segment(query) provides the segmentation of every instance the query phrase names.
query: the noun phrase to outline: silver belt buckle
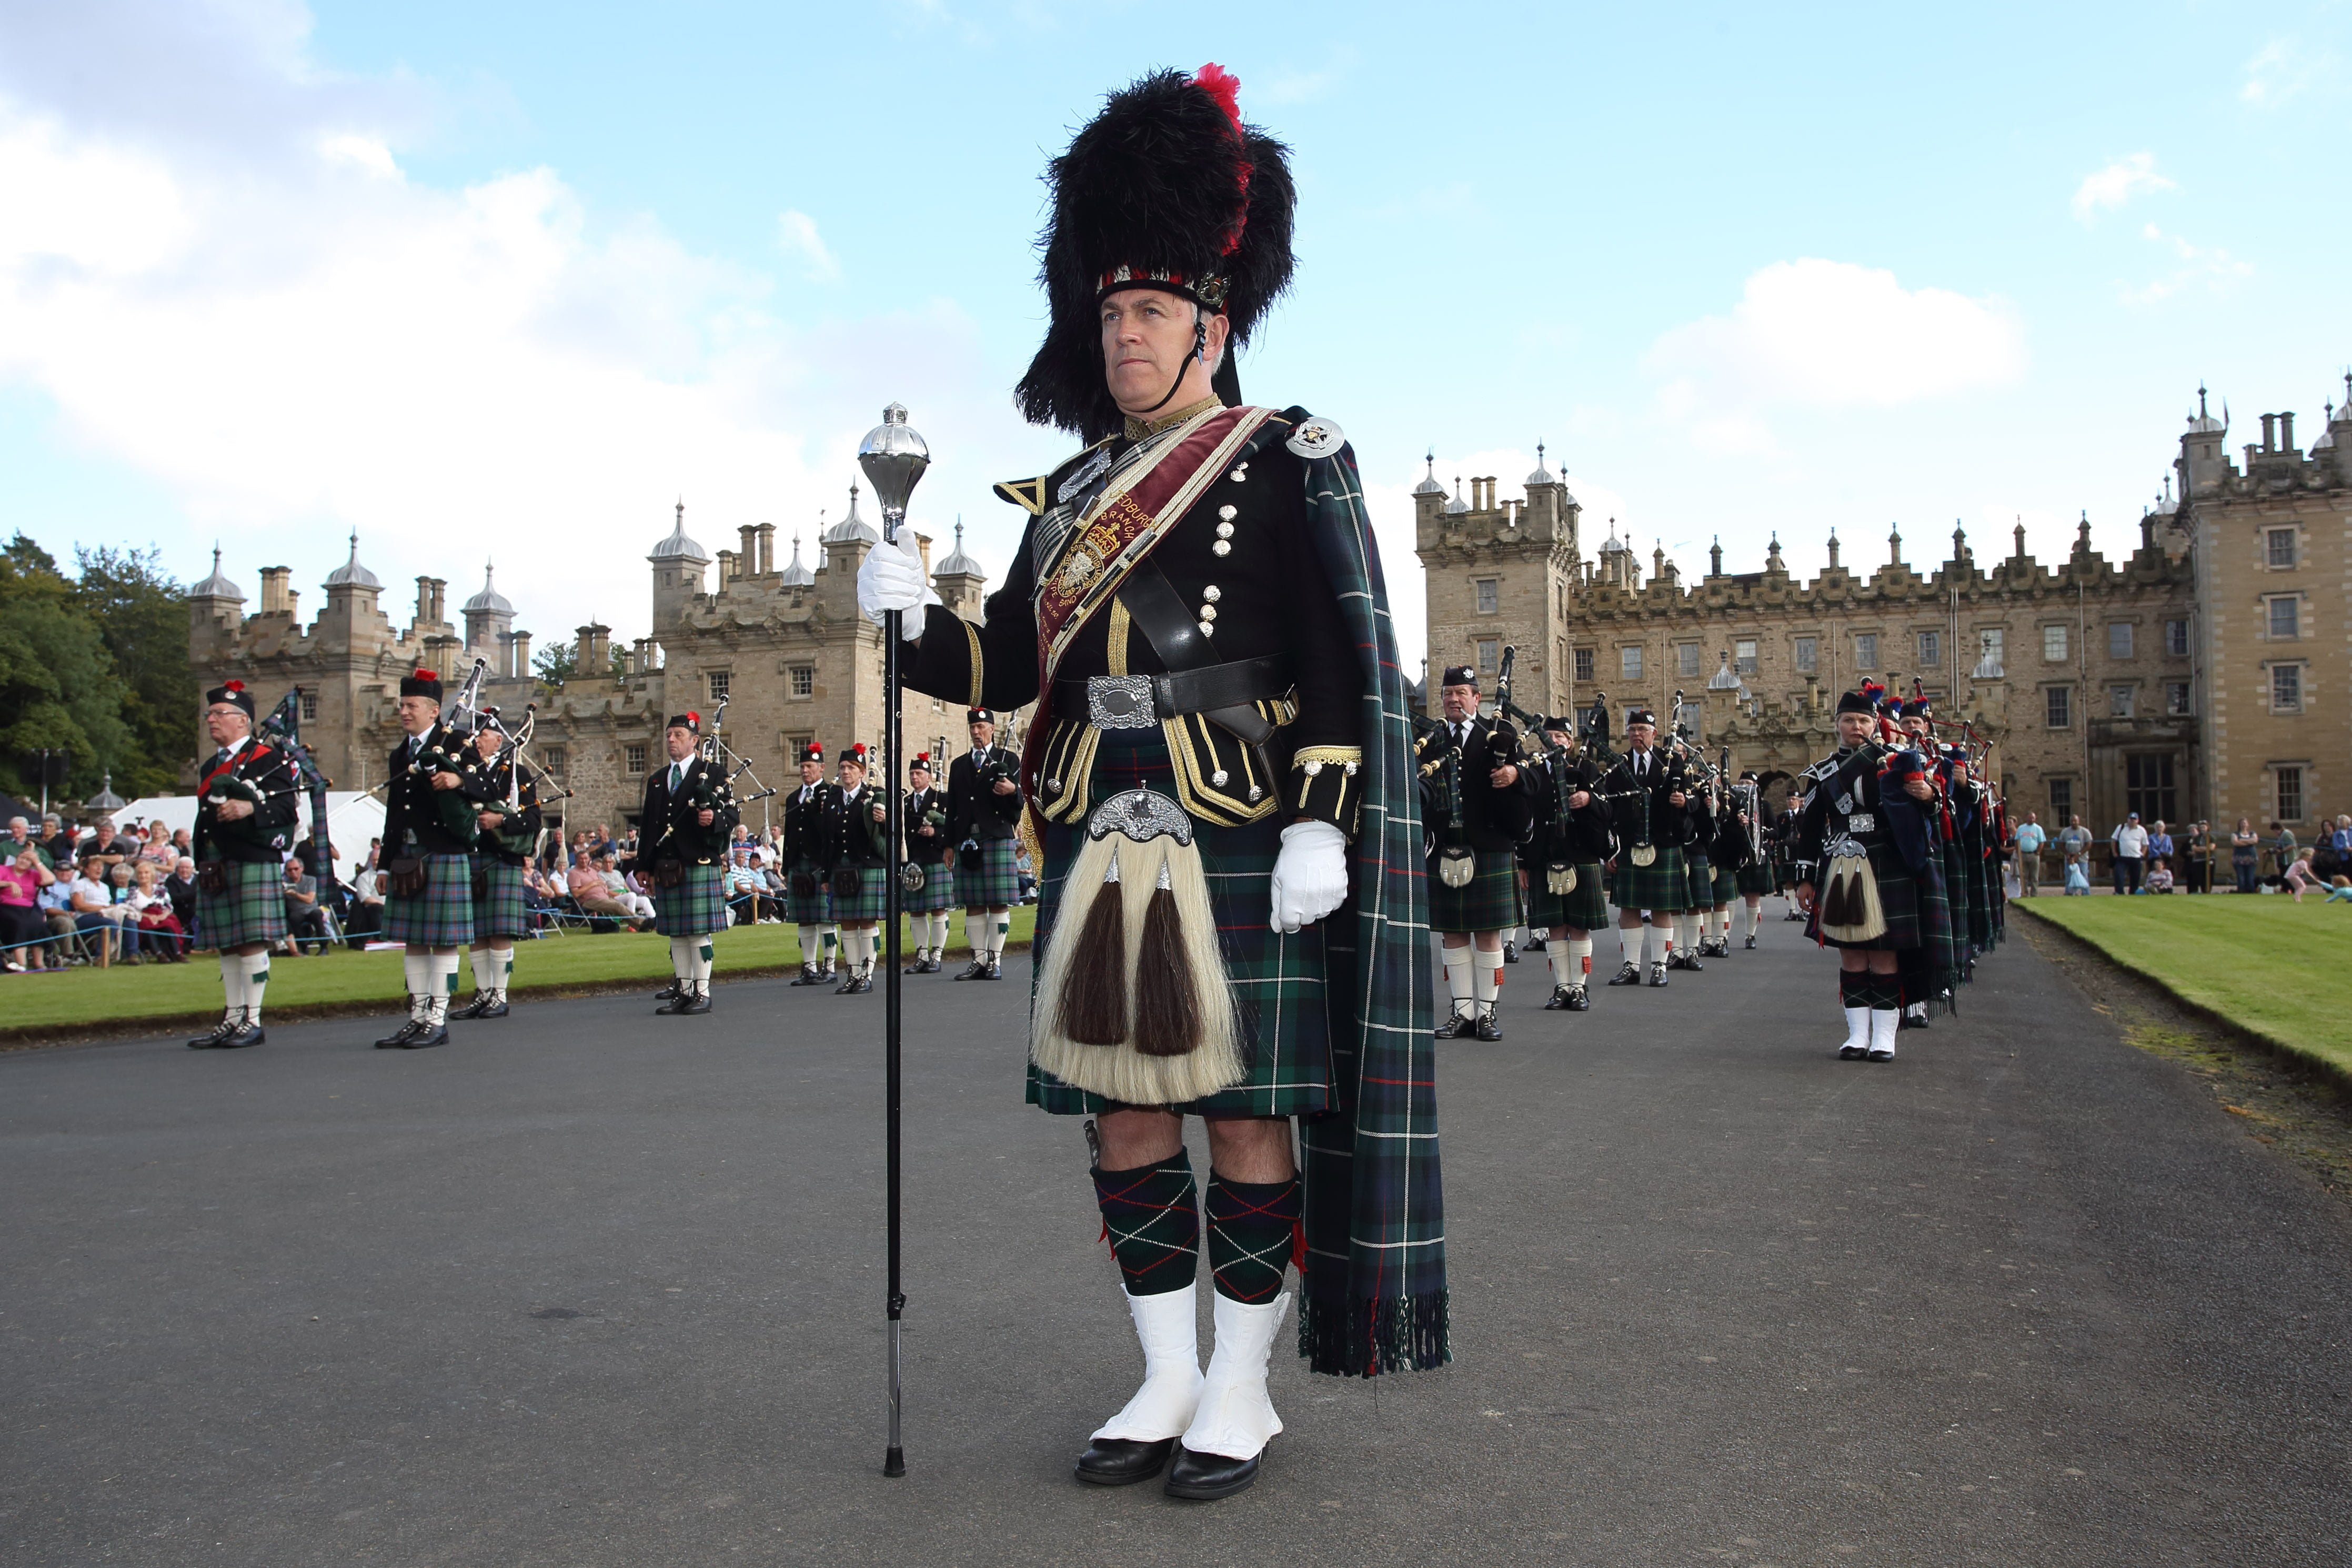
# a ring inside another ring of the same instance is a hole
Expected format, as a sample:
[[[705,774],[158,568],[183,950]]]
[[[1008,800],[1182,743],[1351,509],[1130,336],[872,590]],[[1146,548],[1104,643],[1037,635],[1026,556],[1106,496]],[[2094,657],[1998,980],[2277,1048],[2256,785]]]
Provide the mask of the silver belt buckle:
[[[1104,731],[1139,730],[1154,727],[1159,721],[1155,711],[1151,678],[1148,676],[1089,677],[1087,682],[1089,721],[1095,728]]]
[[[1850,833],[1856,834],[1871,832],[1875,828],[1874,816],[1869,813],[1856,812],[1850,815],[1847,826]]]

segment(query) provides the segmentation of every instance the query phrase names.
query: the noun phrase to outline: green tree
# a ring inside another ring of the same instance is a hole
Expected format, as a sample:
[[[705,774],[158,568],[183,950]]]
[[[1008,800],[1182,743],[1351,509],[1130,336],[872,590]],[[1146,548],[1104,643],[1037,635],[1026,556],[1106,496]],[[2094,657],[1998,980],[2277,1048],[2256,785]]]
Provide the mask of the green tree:
[[[532,660],[533,669],[541,682],[551,689],[561,689],[576,672],[577,649],[575,644],[564,643],[548,646],[540,649]]]
[[[79,577],[72,596],[97,625],[122,683],[121,717],[131,733],[132,747],[113,767],[117,792],[131,797],[170,790],[194,756],[198,690],[188,659],[188,611],[185,587],[161,569],[160,552],[152,545],[144,551],[76,548]]]
[[[96,793],[109,770],[129,778],[139,759],[136,741],[121,712],[127,690],[95,619],[53,560],[31,540],[19,532],[0,554],[0,784],[19,795],[38,795],[35,751],[63,747],[72,761],[65,795],[74,799]]]

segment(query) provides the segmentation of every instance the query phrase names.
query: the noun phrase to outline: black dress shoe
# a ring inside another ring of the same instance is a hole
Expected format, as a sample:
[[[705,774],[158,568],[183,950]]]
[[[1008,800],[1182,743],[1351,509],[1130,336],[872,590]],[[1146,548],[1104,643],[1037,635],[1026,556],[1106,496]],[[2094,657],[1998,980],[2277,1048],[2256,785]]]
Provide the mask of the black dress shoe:
[[[1093,1437],[1075,1466],[1076,1479],[1100,1486],[1125,1486],[1159,1477],[1179,1441],[1172,1437],[1152,1442]]]
[[[1434,1028],[1433,1035],[1436,1039],[1452,1039],[1460,1037],[1471,1030],[1473,1022],[1470,1016],[1456,1012]]]
[[[1259,1457],[1239,1459],[1211,1454],[1197,1454],[1180,1444],[1163,1488],[1167,1496],[1197,1500],[1214,1500],[1244,1490],[1255,1482],[1261,1464]]]
[[[656,1016],[674,1016],[686,1013],[693,993],[682,987],[677,989],[670,999],[656,1009]]]
[[[695,1016],[709,1015],[712,1010],[712,1004],[709,989],[705,987],[697,987],[683,1001],[677,1011],[682,1015]]]
[[[488,1003],[488,993],[478,990],[469,1004],[463,1008],[454,1009],[446,1016],[452,1020],[464,1020],[477,1018],[482,1016],[482,1011]]]
[[[1751,933],[1745,938],[1744,945],[1746,950],[1755,950],[1757,946],[1757,938],[1755,934]]]
[[[799,974],[788,984],[793,987],[813,986],[821,984],[815,965],[804,963],[801,968]],[[671,991],[661,994],[666,996],[675,995],[675,986]]]
[[[1522,952],[1538,952],[1547,951],[1546,939],[1540,936],[1534,936],[1523,946]]]
[[[401,1048],[407,1049],[430,1048],[446,1045],[450,1038],[446,1025],[439,1026],[419,1025],[412,1037],[402,1042]]]
[[[489,1000],[471,1015],[476,1017],[483,1019],[499,1018],[509,1016],[510,1009],[505,991],[499,991],[491,993]]]
[[[1924,1029],[1929,1027],[1929,1020],[1924,1016],[1912,1015],[1906,1011],[1902,1015],[1897,1029]]]
[[[991,981],[1001,981],[1003,977],[1001,961],[992,955],[987,964],[984,977]]]
[[[958,981],[968,981],[986,978],[988,967],[984,960],[975,957],[954,979]]]
[[[1569,988],[1563,985],[1556,985],[1547,1002],[1543,1005],[1544,1010],[1565,1010],[1569,1005]]]
[[[248,1022],[241,1026],[236,1032],[220,1041],[215,1048],[223,1049],[245,1048],[264,1043],[266,1037],[263,1029],[259,1025]]]
[[[412,1017],[391,1035],[374,1042],[375,1048],[383,1049],[404,1047],[411,1037],[422,1031],[425,1026]]]
[[[678,996],[680,988],[677,981],[674,977],[672,982],[667,986],[655,994],[654,999],[657,1001],[673,1001]]]
[[[1643,981],[1638,965],[1629,960],[1622,963],[1617,974],[1606,984],[1612,986],[1639,985]]]
[[[1665,972],[1665,965],[1662,963],[1652,964],[1647,983],[1652,987],[1665,987],[1669,984]]]
[[[1476,1019],[1475,1026],[1475,1037],[1482,1042],[1493,1043],[1501,1041],[1502,1032],[1492,1006],[1481,1010]]]
[[[1520,961],[1514,943],[1507,942],[1503,946],[1503,963],[1514,964]]]
[[[239,1021],[230,1017],[226,1017],[205,1034],[188,1039],[185,1043],[187,1048],[194,1049],[215,1048],[236,1032],[239,1026]]]
[[[1569,988],[1566,1010],[1583,1012],[1591,1010],[1591,1005],[1587,987],[1581,984]]]
[[[1679,967],[1689,972],[1702,972],[1704,967],[1696,953],[1684,953]]]

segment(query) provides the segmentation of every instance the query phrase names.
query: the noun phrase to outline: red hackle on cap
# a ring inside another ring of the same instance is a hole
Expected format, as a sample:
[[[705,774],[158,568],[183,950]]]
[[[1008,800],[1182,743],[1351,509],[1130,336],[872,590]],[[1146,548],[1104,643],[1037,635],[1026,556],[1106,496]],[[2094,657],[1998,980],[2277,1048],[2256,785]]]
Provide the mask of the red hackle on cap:
[[[422,680],[436,680],[439,679],[438,671],[420,667],[414,671],[413,679]]]
[[[225,683],[224,689],[233,693],[243,692],[246,689],[245,684],[242,680],[232,679]]]
[[[1194,82],[1209,94],[1232,121],[1237,132],[1242,129],[1237,99],[1239,84],[1237,78],[1215,62],[1205,63],[1196,73]]]

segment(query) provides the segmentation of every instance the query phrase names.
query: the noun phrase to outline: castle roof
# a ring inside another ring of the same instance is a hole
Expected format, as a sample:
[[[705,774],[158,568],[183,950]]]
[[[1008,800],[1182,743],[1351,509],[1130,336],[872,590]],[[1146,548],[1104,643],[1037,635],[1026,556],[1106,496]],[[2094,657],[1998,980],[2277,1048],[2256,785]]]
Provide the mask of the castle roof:
[[[1468,501],[1462,492],[1462,482],[1457,475],[1454,492],[1443,510],[1449,514],[1465,514],[1470,510]]]
[[[1525,482],[1528,487],[1557,484],[1561,482],[1558,478],[1549,472],[1545,463],[1545,446],[1539,441],[1538,449],[1538,460],[1537,468],[1528,477]]]
[[[357,556],[357,538],[355,530],[350,536],[350,553],[346,563],[329,574],[324,584],[327,588],[345,587],[380,588],[382,584],[376,576],[359,563]]]
[[[685,562],[698,565],[708,563],[711,558],[698,543],[685,534],[683,525],[683,503],[681,499],[676,506],[676,520],[673,533],[656,545],[647,558],[650,562]]]
[[[976,560],[965,552],[962,543],[963,536],[963,526],[959,520],[955,526],[955,549],[935,570],[934,576],[953,575],[985,576],[984,570]]]
[[[484,588],[464,604],[463,612],[469,614],[485,613],[496,616],[513,616],[514,608],[510,602],[493,589],[491,566],[486,562]]]
[[[1433,477],[1433,448],[1426,457],[1428,468],[1423,480],[1416,485],[1412,493],[1417,496],[1427,494],[1444,494],[1444,488]]]
[[[2227,426],[2226,418],[2217,420],[2210,416],[2207,408],[2207,389],[2200,384],[2199,390],[2200,406],[2198,415],[2190,417],[2188,422],[2188,430],[2193,434],[2210,434],[2226,431]]]
[[[216,543],[213,552],[214,559],[212,574],[191,589],[191,597],[215,597],[242,602],[245,596],[240,589],[222,574],[220,567],[222,551]]]
[[[814,574],[802,563],[800,534],[793,534],[792,561],[780,575],[780,584],[784,586],[804,587],[814,584]]]
[[[824,533],[822,542],[827,544],[858,542],[872,545],[880,543],[879,534],[860,517],[857,508],[859,486],[853,480],[850,489],[850,507],[845,518]]]
[[[1600,552],[1604,555],[1628,552],[1629,547],[1618,539],[1614,531],[1614,518],[1611,519],[1608,535],[1600,548]]]

